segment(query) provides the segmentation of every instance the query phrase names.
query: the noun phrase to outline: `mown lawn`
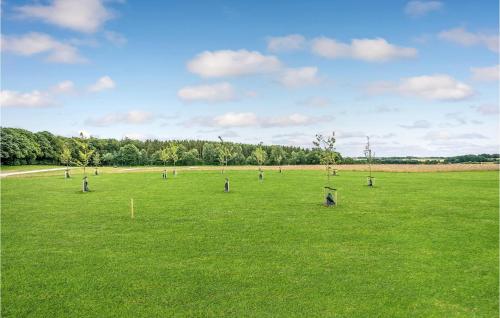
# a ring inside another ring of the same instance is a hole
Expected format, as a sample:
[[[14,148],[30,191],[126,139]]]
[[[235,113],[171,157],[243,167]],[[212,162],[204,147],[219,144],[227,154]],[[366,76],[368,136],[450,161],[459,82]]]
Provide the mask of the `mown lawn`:
[[[91,193],[81,194],[81,174],[69,180],[56,176],[3,179],[1,196],[2,316],[7,317],[296,317],[498,317],[499,267],[498,172],[398,173],[376,173],[376,188],[365,187],[365,172],[342,172],[332,180],[339,190],[340,206],[335,208],[322,207],[324,177],[320,171],[266,172],[264,183],[258,183],[257,171],[230,171],[231,193],[223,193],[224,176],[216,171],[184,171],[164,182],[160,173],[105,174],[89,177]],[[134,198],[136,217],[132,221],[129,208],[130,198]]]

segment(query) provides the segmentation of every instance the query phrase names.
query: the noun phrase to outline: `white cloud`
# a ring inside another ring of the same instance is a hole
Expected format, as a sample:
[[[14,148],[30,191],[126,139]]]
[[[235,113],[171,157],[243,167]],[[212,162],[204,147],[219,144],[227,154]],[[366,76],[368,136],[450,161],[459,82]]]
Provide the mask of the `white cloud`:
[[[407,129],[422,129],[429,128],[431,127],[431,123],[429,121],[425,120],[417,120],[419,121],[415,121],[413,124],[407,125],[400,125],[400,127]]]
[[[127,42],[127,38],[123,35],[117,32],[111,31],[105,31],[104,34],[104,36],[108,41],[117,46],[122,46],[126,44]]]
[[[329,98],[318,96],[313,96],[298,102],[297,104],[302,106],[315,107],[325,107],[331,105],[331,102]]]
[[[0,90],[0,106],[3,107],[30,108],[39,108],[55,106],[56,104],[55,102],[47,92],[42,92],[37,90],[27,93],[23,93],[15,91],[7,90]]]
[[[439,1],[409,1],[405,7],[405,13],[411,16],[412,16],[416,17],[425,15],[430,12],[439,10],[443,7],[443,3]]]
[[[105,90],[114,88],[116,86],[114,81],[108,76],[104,76],[100,78],[99,78],[96,83],[93,84],[87,89],[91,92],[97,92]]]
[[[415,48],[403,47],[398,46],[388,43],[384,38],[366,39],[353,39],[350,44],[338,42],[337,40],[325,37],[312,39],[312,50],[314,54],[331,59],[340,58],[348,58],[357,59],[369,62],[384,62],[400,58],[413,58],[417,56],[417,51]]]
[[[46,54],[46,58],[47,62],[74,64],[88,61],[80,55],[77,48],[71,45],[57,41],[47,34],[32,32],[21,36],[1,36],[0,41],[0,45],[2,51],[24,56],[30,56],[38,54]]]
[[[104,0],[53,0],[47,5],[40,5],[40,4],[20,6],[15,8],[21,17],[39,19],[46,23],[73,30],[86,33],[93,33],[99,30],[104,23],[114,16],[103,4]]]
[[[392,92],[407,96],[411,96],[418,97],[430,100],[455,101],[463,100],[472,96],[474,93],[472,88],[466,84],[458,81],[449,75],[441,74],[436,74],[434,75],[428,75],[405,78],[401,79],[397,84],[389,82],[379,82],[371,84],[368,89],[368,92],[376,94]]]
[[[283,85],[289,88],[295,88],[312,85],[319,84],[320,80],[317,75],[318,70],[317,67],[304,67],[300,68],[290,68],[283,71],[279,78],[279,82]]]
[[[136,125],[141,124],[146,124],[152,122],[156,118],[153,113],[144,111],[135,110],[124,113],[113,113],[107,114],[101,117],[95,118],[88,118],[85,122],[87,125],[104,127],[119,124],[132,124]]]
[[[54,86],[51,90],[54,94],[65,94],[74,92],[75,88],[75,86],[73,82],[68,80],[61,82]]]
[[[230,112],[219,116],[216,116],[213,120],[213,125],[223,127],[239,127],[252,126],[258,124],[257,116],[253,113],[249,112],[243,113]]]
[[[472,107],[473,108],[478,112],[483,115],[495,115],[500,113],[499,105],[497,104],[485,104],[481,105]]]
[[[462,27],[452,29],[443,31],[438,34],[438,38],[464,46],[468,46],[481,45],[486,47],[490,50],[494,52],[499,52],[499,37],[497,33],[493,34],[488,34],[477,32],[475,33],[467,31],[466,29]]]
[[[198,55],[193,59],[187,63],[188,70],[193,73],[205,78],[218,77],[237,76],[257,74],[263,74],[278,71],[281,67],[281,62],[275,56],[263,55],[257,51],[237,50],[239,51],[225,50],[219,51],[206,51]]]
[[[305,44],[305,39],[302,35],[296,34],[286,35],[288,36],[278,37],[269,37],[267,40],[268,46],[268,50],[272,52],[285,52],[299,50],[303,48]]]
[[[375,112],[380,113],[384,113],[399,112],[400,110],[400,108],[398,107],[392,107],[385,105],[380,105],[376,107],[375,108]]]
[[[341,139],[364,138],[366,138],[367,134],[363,132],[359,131],[338,131],[337,133],[336,131],[336,136]]]
[[[325,121],[327,118],[312,117],[302,114],[294,113],[294,114],[276,117],[262,118],[261,121],[261,127],[279,127],[300,126],[304,126],[313,124]]]
[[[455,112],[453,113],[449,113],[445,114],[445,118],[450,120],[453,122],[443,123],[440,125],[443,127],[454,127],[461,126],[467,124],[468,121],[467,120],[463,115],[463,114],[459,112]]]
[[[498,65],[493,65],[495,66],[485,67],[472,67],[471,70],[472,74],[472,78],[477,81],[497,81],[499,80],[500,66]]]
[[[34,90],[30,92],[21,92],[9,90],[0,90],[0,101],[1,107],[35,108],[58,106],[61,104],[57,101],[57,97],[67,94],[78,92],[73,82],[69,80],[65,80],[45,90]],[[109,77],[105,76],[100,79],[93,85],[91,87],[90,91],[95,91],[113,87],[114,85]]]
[[[226,82],[221,83],[203,85],[191,86],[187,86],[179,90],[177,96],[182,100],[188,102],[223,102],[230,101],[236,99],[236,95],[234,90],[231,84]]]
[[[427,133],[424,137],[424,139],[433,140],[447,140],[466,139],[486,139],[488,138],[483,135],[478,133],[471,133],[451,134],[446,131],[434,131]]]
[[[196,117],[184,123],[187,126],[199,125],[203,126],[228,128],[229,127],[260,127],[264,128],[279,127],[302,126],[317,124],[321,122],[330,121],[333,119],[329,116],[317,117],[313,117],[301,114],[293,113],[295,114],[271,117],[260,117],[251,112],[243,112],[239,113],[235,112],[229,112],[222,115],[211,117]]]

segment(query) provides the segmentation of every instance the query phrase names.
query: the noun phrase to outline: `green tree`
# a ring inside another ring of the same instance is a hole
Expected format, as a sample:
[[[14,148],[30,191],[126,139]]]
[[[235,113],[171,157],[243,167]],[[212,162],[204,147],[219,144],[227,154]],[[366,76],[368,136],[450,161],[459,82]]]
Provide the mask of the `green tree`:
[[[270,156],[272,161],[279,166],[279,170],[281,174],[281,165],[286,156],[286,152],[284,151],[283,147],[277,146],[273,146],[271,152],[271,156]]]
[[[195,148],[191,149],[191,150],[184,152],[181,158],[182,163],[186,165],[195,165],[199,163],[199,153],[197,149]]]
[[[140,152],[136,145],[129,143],[119,149],[118,155],[120,162],[125,165],[135,165],[139,162],[140,158]]]
[[[59,157],[59,161],[68,168],[72,160],[71,151],[67,145],[65,143],[62,148],[62,152]]]
[[[218,136],[219,140],[221,141],[217,148],[218,160],[222,168],[221,173],[224,173],[224,167],[228,168],[227,167],[228,163],[233,157],[234,156],[233,149],[232,145],[225,143],[221,136]]]
[[[267,159],[267,155],[266,151],[262,148],[262,142],[261,142],[258,147],[254,150],[253,155],[256,161],[259,166],[259,171],[263,170],[262,169],[262,166],[266,160]]]
[[[169,153],[167,148],[163,148],[159,153],[159,158],[163,163],[165,169],[166,167],[166,165],[169,160]]]
[[[320,134],[316,134],[316,138],[313,142],[314,146],[319,150],[321,150],[321,163],[326,167],[327,181],[329,187],[330,185],[330,180],[331,170],[336,161],[335,142],[336,142],[335,135],[334,131],[331,136],[324,136]]]
[[[101,157],[99,153],[97,152],[95,152],[92,158],[92,163],[95,169],[95,173],[97,176],[98,172],[98,167],[100,166],[101,162]]]
[[[102,157],[102,160],[103,164],[108,165],[113,165],[115,160],[115,156],[114,154],[110,152],[106,152]]]
[[[176,175],[176,164],[179,159],[179,145],[175,143],[170,143],[170,145],[166,148],[168,156],[168,160],[169,160],[173,163],[174,169],[174,175]]]
[[[218,158],[218,153],[216,148],[213,143],[207,142],[203,144],[202,151],[202,158],[205,164],[213,164],[217,162]]]
[[[86,168],[89,164],[92,156],[94,152],[94,149],[91,149],[86,139],[84,137],[82,132],[80,135],[81,142],[80,140],[78,154],[78,159],[76,162],[76,164],[82,167],[83,167],[84,172],[85,177],[86,175]]]

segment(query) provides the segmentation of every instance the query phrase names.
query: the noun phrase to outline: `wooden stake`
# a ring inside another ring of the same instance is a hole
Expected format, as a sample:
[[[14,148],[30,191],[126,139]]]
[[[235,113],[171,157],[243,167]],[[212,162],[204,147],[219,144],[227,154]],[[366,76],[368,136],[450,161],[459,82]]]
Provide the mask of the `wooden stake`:
[[[131,200],[131,219],[134,219],[134,203],[132,197]]]

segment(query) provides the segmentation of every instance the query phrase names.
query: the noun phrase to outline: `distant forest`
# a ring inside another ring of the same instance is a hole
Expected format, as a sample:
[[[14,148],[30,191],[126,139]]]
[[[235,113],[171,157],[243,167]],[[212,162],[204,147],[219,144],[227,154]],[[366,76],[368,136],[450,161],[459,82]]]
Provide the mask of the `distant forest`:
[[[0,161],[4,165],[47,164],[77,164],[84,150],[91,150],[93,158],[89,159],[89,165],[97,164],[107,166],[160,165],[165,164],[165,158],[162,158],[162,151],[174,144],[178,146],[176,150],[176,165],[220,165],[221,142],[198,140],[171,140],[167,141],[153,140],[140,141],[126,138],[121,140],[114,139],[67,137],[58,136],[46,131],[33,133],[27,130],[16,128],[0,128],[1,154]],[[297,165],[320,164],[321,149],[296,147],[292,146],[262,145],[235,143],[227,142],[226,146],[231,150],[229,165],[257,165],[258,161],[255,155],[255,150],[260,147],[264,150],[264,165]],[[499,154],[481,154],[479,155],[470,155],[424,159],[413,157],[374,158],[374,163],[409,164],[420,164],[478,162],[498,162]],[[345,164],[366,163],[366,159],[343,157],[337,152],[337,163]],[[169,159],[168,164],[174,163]]]

